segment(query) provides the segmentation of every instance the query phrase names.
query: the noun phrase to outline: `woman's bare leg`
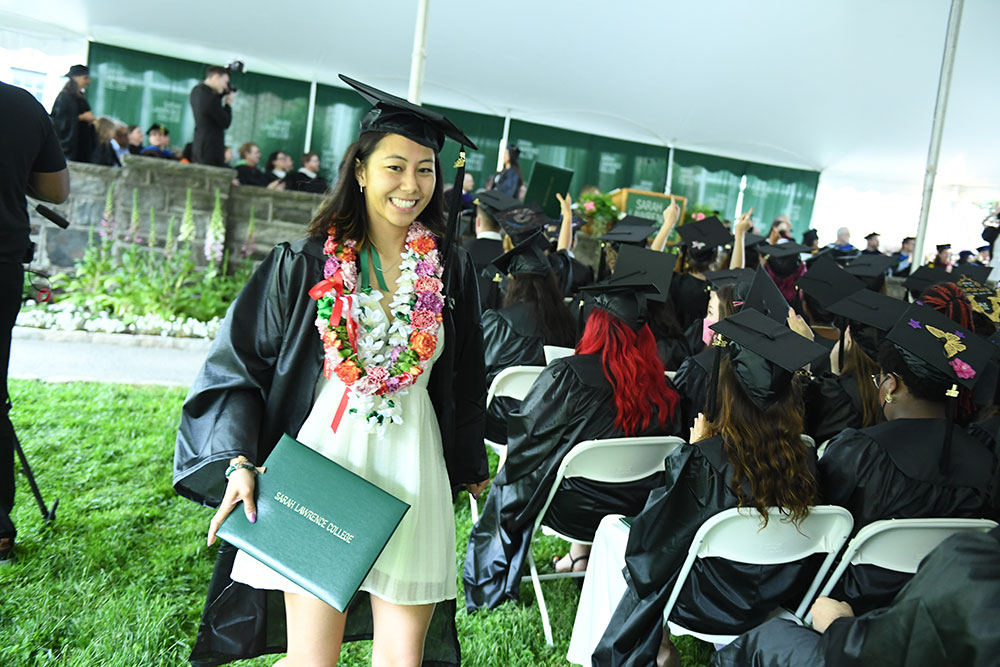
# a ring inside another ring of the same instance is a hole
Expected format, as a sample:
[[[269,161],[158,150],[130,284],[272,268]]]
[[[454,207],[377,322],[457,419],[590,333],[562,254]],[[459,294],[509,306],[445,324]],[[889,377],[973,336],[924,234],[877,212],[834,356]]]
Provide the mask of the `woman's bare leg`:
[[[284,597],[285,601],[288,645],[287,656],[275,663],[275,667],[334,667],[338,662],[344,631],[346,615],[337,611],[321,600],[312,597],[285,592]]]
[[[374,626],[372,660],[372,667],[420,667],[423,657],[424,641],[436,604],[414,605],[400,605],[387,602],[371,594],[371,604]]]

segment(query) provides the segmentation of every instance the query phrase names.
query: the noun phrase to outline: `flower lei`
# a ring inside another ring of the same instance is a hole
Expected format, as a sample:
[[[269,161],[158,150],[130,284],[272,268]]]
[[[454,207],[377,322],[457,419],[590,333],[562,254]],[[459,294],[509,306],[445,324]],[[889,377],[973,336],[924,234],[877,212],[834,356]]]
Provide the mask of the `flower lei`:
[[[338,242],[331,227],[324,248],[327,259],[324,268],[324,278],[308,292],[317,303],[317,326],[324,348],[324,375],[328,380],[334,374],[346,385],[331,426],[335,432],[347,407],[351,413],[364,415],[368,430],[376,429],[380,437],[389,423],[402,423],[401,407],[394,397],[404,395],[424,370],[424,364],[434,353],[444,305],[442,271],[435,239],[425,227],[414,221],[408,229],[394,300],[390,303],[391,321],[385,323],[380,304],[382,293],[358,288],[357,247],[354,241]]]

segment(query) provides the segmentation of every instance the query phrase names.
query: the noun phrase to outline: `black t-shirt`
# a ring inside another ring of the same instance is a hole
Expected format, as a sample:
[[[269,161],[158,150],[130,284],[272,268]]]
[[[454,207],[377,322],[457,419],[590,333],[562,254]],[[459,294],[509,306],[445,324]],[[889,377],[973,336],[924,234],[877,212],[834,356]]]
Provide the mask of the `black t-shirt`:
[[[0,263],[21,263],[29,242],[29,218],[25,196],[29,175],[34,172],[47,173],[57,172],[66,168],[66,162],[49,115],[30,93],[22,89],[0,82],[0,153],[3,157],[0,161]]]

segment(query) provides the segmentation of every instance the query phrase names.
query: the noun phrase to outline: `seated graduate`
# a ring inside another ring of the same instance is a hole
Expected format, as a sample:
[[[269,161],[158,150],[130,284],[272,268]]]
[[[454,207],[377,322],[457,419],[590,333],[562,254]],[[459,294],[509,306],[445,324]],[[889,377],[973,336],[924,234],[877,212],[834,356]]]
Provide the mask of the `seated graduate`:
[[[318,154],[312,151],[302,154],[300,170],[285,175],[285,190],[290,191],[298,191],[324,194],[328,188],[327,182],[320,174],[321,162]]]
[[[878,372],[877,358],[879,346],[907,307],[905,302],[863,288],[829,306],[829,311],[843,320],[843,343],[835,346],[830,355],[831,371],[812,377],[805,392],[806,416],[806,433],[821,445],[847,428],[862,428],[882,423],[883,417],[877,390],[870,378]]]
[[[1000,624],[993,622],[1000,613],[1000,531],[999,526],[988,533],[962,532],[947,538],[923,560],[913,578],[887,606],[856,617],[850,605],[827,597],[820,597],[812,607],[813,630],[783,619],[774,619],[744,634],[711,658],[714,667],[862,667],[938,667],[944,665],[961,665],[965,667],[987,667],[996,664],[1000,649]]]
[[[543,233],[539,231],[493,261],[489,268],[498,275],[506,277],[502,309],[487,310],[482,316],[487,382],[491,383],[498,373],[508,367],[522,365],[545,366],[543,346],[548,345],[572,347],[576,344],[575,323],[556,286],[555,279],[545,252],[549,245]],[[503,443],[507,441],[507,415],[519,407],[521,401],[508,397],[494,397],[487,411],[487,437],[494,442]]]
[[[691,445],[685,445],[666,460],[666,485],[652,492],[643,511],[633,520],[625,553],[627,589],[593,655],[594,665],[623,665],[677,664],[676,652],[664,628],[663,611],[696,532],[707,519],[731,507],[781,508],[794,523],[802,520],[819,498],[815,469],[815,451],[803,442],[801,392],[794,373],[825,352],[811,340],[805,322],[785,306],[790,327],[744,305],[741,311],[711,326],[719,336],[714,342],[719,355],[718,401],[710,400],[710,415],[699,415],[692,430]],[[688,628],[714,633],[736,633],[760,623],[777,607],[802,597],[822,559],[822,555],[798,563],[770,566],[748,565],[710,559],[697,559],[670,618]]]
[[[830,441],[819,464],[821,486],[827,502],[845,507],[853,514],[855,532],[876,519],[932,517],[982,517],[988,514],[989,489],[995,460],[984,445],[953,423],[960,385],[972,389],[993,355],[990,345],[946,316],[926,306],[910,305],[887,335],[878,350],[879,373],[872,378],[886,422],[862,429],[847,429]],[[910,576],[869,566],[849,567],[832,595],[863,611],[887,604]]]
[[[799,313],[803,312],[801,299],[796,289],[796,283],[806,272],[806,267],[802,260],[802,255],[810,255],[810,249],[792,242],[775,245],[761,245],[756,247],[763,260],[762,264],[790,305]]]
[[[719,248],[733,243],[733,237],[717,217],[712,216],[700,221],[688,223],[677,228],[682,241],[681,269],[671,286],[671,295],[681,327],[685,329],[706,312],[708,304],[708,283],[704,273],[712,269],[718,257]]]
[[[892,257],[881,254],[869,254],[850,259],[844,267],[847,272],[863,281],[867,289],[881,293],[885,293],[885,279],[895,262]]]
[[[787,322],[789,305],[763,268],[759,268],[754,272],[744,269],[735,269],[706,273],[713,290],[710,294],[710,302],[707,316],[702,322],[701,333],[707,348],[683,362],[673,381],[681,394],[682,413],[685,425],[693,423],[695,416],[705,410],[715,356],[711,343],[715,334],[710,326],[730,316],[745,306],[760,311],[778,323]],[[811,329],[808,335],[812,339]]]
[[[561,215],[560,225],[555,244],[555,251],[549,254],[549,260],[556,277],[558,286],[563,297],[575,297],[581,288],[594,282],[594,272],[592,268],[575,257],[574,252],[577,238],[576,233],[584,221],[580,218],[573,215],[573,202],[568,192],[564,197],[556,192],[556,197],[560,203]]]
[[[542,371],[519,409],[508,417],[508,459],[497,475],[479,519],[470,535],[463,574],[467,611],[490,608],[518,598],[521,575],[534,522],[551,489],[558,466],[573,446],[586,440],[629,436],[678,434],[678,397],[656,356],[652,335],[645,323],[647,294],[656,289],[646,277],[599,283],[586,289],[594,304],[575,355],[555,360]],[[662,473],[626,484],[605,484],[579,479],[564,480],[546,515],[546,523],[563,534],[584,541],[591,540],[602,517],[614,513],[635,514],[641,509],[650,490],[662,483]],[[570,553],[574,570],[583,569],[587,547],[575,543]]]
[[[267,174],[258,168],[262,154],[258,145],[252,142],[246,142],[238,150],[240,159],[235,166],[237,174],[237,180],[240,185],[263,187],[274,189],[278,187],[277,182],[269,178]]]
[[[614,272],[618,252],[623,245],[630,245],[640,248],[646,248],[649,237],[653,234],[655,227],[650,220],[636,216],[627,215],[616,223],[614,227],[600,237],[601,245],[601,250],[597,272],[597,281],[607,280]]]
[[[816,335],[815,342],[822,345],[830,352],[836,346],[842,335],[841,329],[834,325],[834,315],[827,310],[832,304],[852,293],[864,289],[865,285],[861,280],[848,273],[833,260],[825,255],[809,262],[806,273],[797,281],[796,286],[800,290],[803,306],[804,314],[811,328]],[[819,375],[830,371],[830,354],[813,365],[810,371],[815,375]]]

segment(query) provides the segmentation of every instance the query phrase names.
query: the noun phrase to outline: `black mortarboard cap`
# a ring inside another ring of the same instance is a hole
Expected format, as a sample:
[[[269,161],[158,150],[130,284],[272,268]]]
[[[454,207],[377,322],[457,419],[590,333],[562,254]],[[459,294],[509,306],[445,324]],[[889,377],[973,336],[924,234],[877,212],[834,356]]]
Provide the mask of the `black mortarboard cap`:
[[[956,277],[962,275],[967,275],[975,281],[981,284],[986,283],[989,278],[992,268],[988,266],[983,266],[976,264],[967,264],[954,265],[952,272]]]
[[[904,287],[911,291],[912,293],[919,294],[929,287],[942,282],[955,282],[955,276],[940,268],[926,266],[922,266],[913,271],[903,282]]]
[[[517,206],[504,210],[496,216],[497,221],[515,244],[520,244],[547,225],[550,221],[537,205],[528,205],[518,202]]]
[[[811,248],[792,242],[788,242],[775,245],[764,245],[756,247],[759,253],[768,257],[783,258],[801,255],[811,253]]]
[[[601,237],[601,241],[619,244],[623,243],[636,245],[640,247],[644,247],[648,238],[655,231],[655,227],[651,224],[639,225],[623,225],[620,220],[615,226]]]
[[[831,258],[826,256],[811,263],[810,268],[796,281],[796,286],[819,304],[824,309],[848,295],[852,293],[865,288],[865,283],[842,268]]]
[[[490,274],[511,275],[525,274],[543,276],[548,275],[551,269],[546,250],[551,246],[542,231],[537,231],[529,237],[515,246],[509,251],[491,261],[489,270]]]
[[[445,137],[449,137],[463,146],[476,149],[476,145],[456,126],[443,115],[340,74],[339,78],[360,93],[373,107],[363,116],[360,126],[360,132],[387,132],[404,136],[439,153],[444,145]]]
[[[901,353],[909,368],[918,378],[941,383],[949,382],[973,388],[993,355],[993,350],[988,342],[941,313],[927,306],[911,304],[887,335],[887,339],[891,341]]]
[[[1000,323],[1000,297],[996,290],[980,283],[968,275],[960,275],[956,281],[956,285],[962,290],[974,310],[980,313],[995,323]]]
[[[794,372],[818,358],[827,354],[826,348],[811,341],[754,309],[745,306],[739,312],[714,324],[710,328],[728,340],[727,350],[730,363],[738,383],[757,406],[765,410],[773,405],[792,380]]]
[[[881,289],[884,282],[885,274],[898,262],[893,257],[881,254],[862,254],[850,261],[846,266],[846,272],[864,281],[868,289],[877,291]]]
[[[985,245],[976,248],[976,251],[980,253],[985,252],[990,250],[990,246],[989,245]]]
[[[745,268],[738,268],[709,272],[705,272],[704,275],[713,289],[718,289],[724,286],[734,284],[743,281],[749,283],[754,279],[755,273],[753,270]]]
[[[766,237],[750,232],[745,232],[743,244],[745,248],[752,248],[766,242]]]
[[[640,272],[631,272],[618,278],[616,283],[614,278],[580,288],[585,300],[593,308],[599,308],[618,318],[634,330],[639,330],[645,323],[651,294],[655,297],[660,294],[658,288],[650,281],[643,283],[639,277]]]
[[[634,215],[626,215],[618,220],[614,228],[623,227],[655,227],[657,221],[647,218]]]
[[[713,250],[718,247],[732,244],[734,237],[715,215],[702,220],[685,224],[677,228],[683,244],[688,246],[693,250]]]
[[[787,321],[788,312],[790,306],[770,276],[764,268],[760,267],[756,271],[749,289],[744,300],[743,307],[754,310],[765,315],[774,321],[784,325]]]
[[[947,244],[940,244],[936,245],[936,250],[939,252],[946,250],[951,249],[951,244],[949,243],[945,243]]]
[[[155,131],[160,133],[166,136],[169,136],[169,132],[166,127],[160,124],[152,124],[146,132],[148,134]]]
[[[874,237],[880,236],[880,234],[876,232],[871,232],[864,237],[865,240],[868,240]]]
[[[474,203],[479,206],[483,207],[487,213],[495,218],[504,211],[522,205],[519,200],[499,190],[485,190],[475,195]]]
[[[651,301],[665,302],[669,294],[669,289],[678,255],[624,244],[619,250],[614,274],[610,279],[611,283],[619,285],[631,284],[640,288],[648,284],[653,285],[658,292],[650,292],[646,295]]]
[[[905,302],[868,289],[861,289],[846,296],[827,308],[829,312],[847,319],[850,323],[852,340],[873,360],[877,358],[877,350],[886,334],[895,324],[906,310],[909,305]]]

